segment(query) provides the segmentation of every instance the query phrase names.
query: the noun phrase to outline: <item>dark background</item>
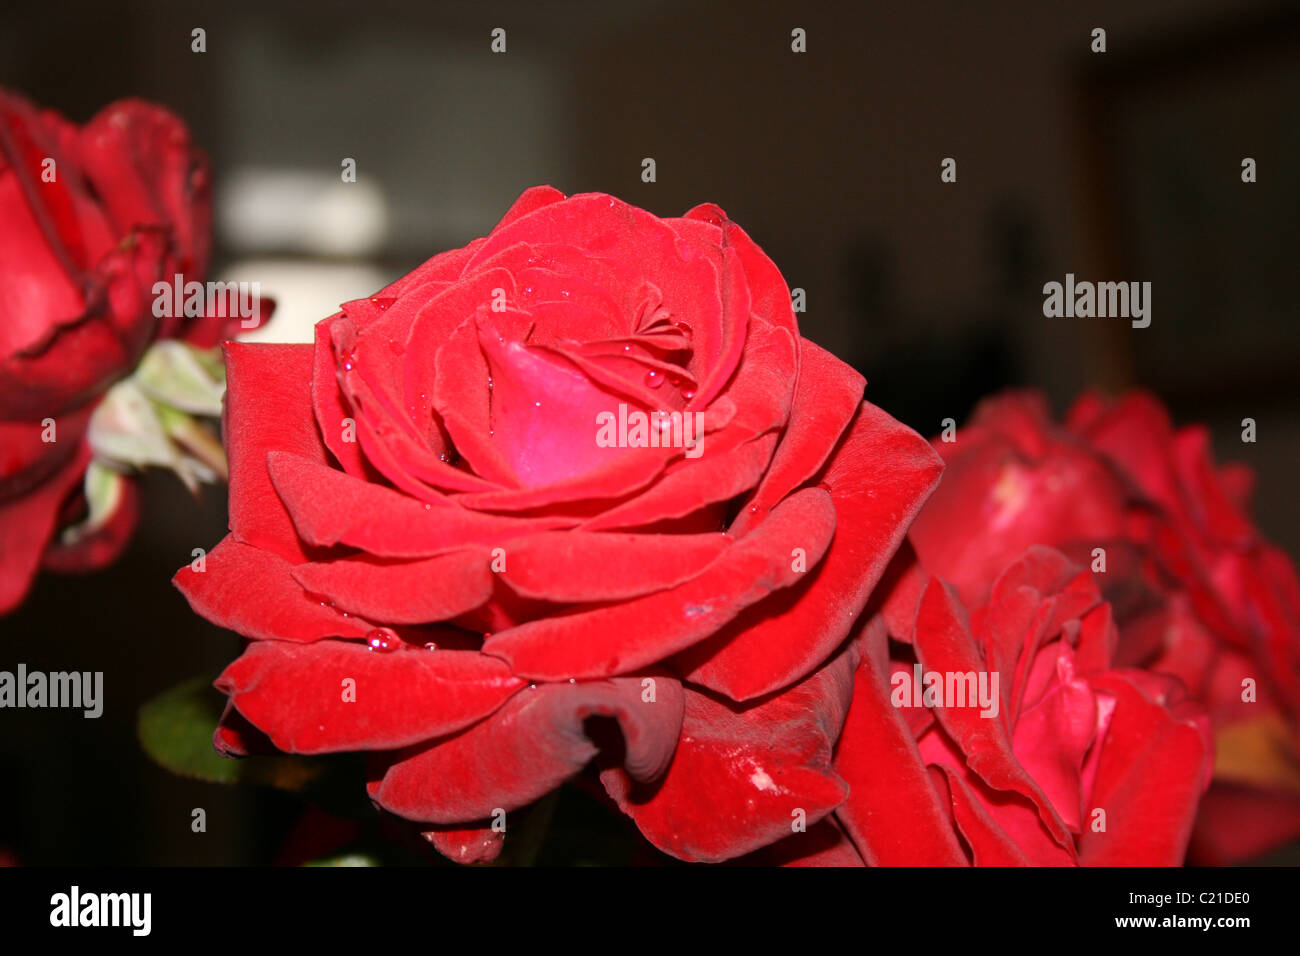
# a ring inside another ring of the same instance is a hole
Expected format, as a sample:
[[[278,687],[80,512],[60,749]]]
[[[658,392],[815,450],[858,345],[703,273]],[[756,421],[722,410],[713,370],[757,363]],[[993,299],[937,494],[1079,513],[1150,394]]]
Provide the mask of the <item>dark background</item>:
[[[1260,526],[1294,555],[1300,551],[1294,476],[1300,466],[1300,307],[1294,289],[1300,222],[1300,17],[1294,4],[1153,0],[867,3],[528,2],[398,3],[391,0],[193,4],[164,0],[79,5],[8,0],[0,15],[0,82],[82,123],[111,99],[135,94],[170,106],[212,157],[218,192],[215,275],[255,279],[282,305],[268,338],[304,338],[309,323],[435,254],[486,233],[523,188],[547,182],[567,192],[605,191],[664,216],[716,201],[772,255],[791,285],[807,290],[804,334],[863,370],[868,398],[927,435],[1000,386],[1041,387],[1060,413],[1083,386],[1156,388],[1180,422],[1209,422],[1218,454],[1256,467]],[[215,673],[237,653],[240,641],[195,617],[167,580],[196,547],[210,548],[224,532],[224,492],[208,488],[197,506],[172,477],[147,479],[144,523],[121,563],[84,581],[42,576],[25,608],[0,622],[0,668],[104,670],[106,713],[96,722],[65,712],[6,711],[0,721],[0,846],[25,863],[234,863],[274,861],[300,806],[291,797],[177,779],[149,762],[133,737],[139,703],[186,677]],[[1138,331],[1121,319],[1045,319],[1041,286],[1070,272],[1080,279],[1153,281],[1152,327]],[[190,833],[191,808],[207,809],[208,833]],[[1240,442],[1240,420],[1257,419],[1258,443]],[[357,160],[358,183],[340,183],[342,158]],[[1241,159],[1257,159],[1258,183],[1241,183]],[[1107,29],[1107,53],[1090,53],[1092,28]],[[957,159],[957,183],[940,183],[942,158]],[[492,28],[507,30],[507,53],[490,52]],[[808,53],[791,52],[793,28],[806,29]],[[657,182],[641,182],[642,158],[656,159]],[[193,28],[205,29],[207,53],[191,52]]]

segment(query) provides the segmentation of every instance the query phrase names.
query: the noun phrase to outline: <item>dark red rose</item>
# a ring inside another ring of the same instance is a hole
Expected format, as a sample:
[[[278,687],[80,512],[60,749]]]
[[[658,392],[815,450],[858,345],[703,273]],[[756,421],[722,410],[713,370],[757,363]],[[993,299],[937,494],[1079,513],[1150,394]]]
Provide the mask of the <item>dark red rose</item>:
[[[846,796],[830,760],[849,701],[855,655],[844,639],[940,470],[926,442],[862,399],[862,377],[799,335],[785,280],[752,240],[714,205],[664,220],[605,195],[527,190],[488,237],[434,258],[395,284],[319,323],[314,346],[229,345],[226,435],[231,464],[229,537],[176,581],[197,612],[254,640],[217,682],[234,706],[215,739],[229,753],[248,749],[250,723],[286,752],[373,751],[372,797],[382,808],[432,827],[430,840],[452,859],[484,859],[496,851],[491,820],[534,801],[595,760],[608,792],[656,846],[683,859],[718,861],[753,851],[828,815]],[[663,421],[665,441],[609,443],[611,416]],[[673,440],[673,414],[699,423],[697,444]]]
[[[207,164],[180,120],[161,108],[135,100],[113,103],[82,128],[0,89],[0,615],[22,600],[39,565],[71,570],[105,563],[117,553],[135,522],[135,488],[124,482],[111,519],[72,546],[49,545],[53,534],[75,508],[68,498],[83,477],[90,456],[83,439],[92,409],[107,388],[132,370],[151,341],[163,336],[181,336],[205,345],[214,345],[221,320],[159,320],[153,314],[153,283],[179,275],[201,275],[207,263],[210,210]]]
[[[1091,575],[1056,551],[1034,547],[995,580],[987,603],[968,611],[954,587],[924,573],[891,596],[891,612],[873,617],[863,631],[854,698],[837,751],[835,769],[849,785],[849,797],[835,815],[867,863],[881,865],[1180,865],[1212,760],[1207,717],[1176,678],[1112,665],[1118,636],[1112,614]]]
[[[1300,765],[1296,717],[1300,696],[1300,591],[1291,561],[1261,537],[1246,514],[1250,474],[1239,467],[1217,468],[1210,459],[1207,432],[1198,427],[1174,430],[1164,409],[1150,396],[1137,392],[1111,405],[1092,395],[1079,400],[1064,426],[1053,422],[1042,396],[1011,392],[983,402],[953,442],[933,442],[946,462],[944,480],[910,530],[909,539],[924,570],[954,585],[966,603],[981,603],[1011,552],[1038,544],[1060,549],[1082,564],[1105,571],[1097,577],[1119,621],[1118,665],[1178,676],[1209,710],[1217,738],[1216,776],[1191,845],[1194,861],[1223,864],[1255,856],[1300,834]],[[1243,701],[1243,680],[1254,683],[1255,700]]]

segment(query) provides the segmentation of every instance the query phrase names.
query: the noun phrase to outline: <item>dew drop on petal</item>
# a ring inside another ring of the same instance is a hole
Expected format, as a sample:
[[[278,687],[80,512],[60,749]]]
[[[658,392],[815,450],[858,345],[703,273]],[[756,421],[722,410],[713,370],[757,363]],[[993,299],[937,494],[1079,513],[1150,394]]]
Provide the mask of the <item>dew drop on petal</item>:
[[[397,650],[401,644],[401,640],[393,629],[386,627],[379,627],[368,632],[366,636],[366,643],[371,651],[386,653]]]
[[[663,384],[665,377],[663,373],[655,368],[647,372],[645,379],[646,385],[651,388],[658,388]]]

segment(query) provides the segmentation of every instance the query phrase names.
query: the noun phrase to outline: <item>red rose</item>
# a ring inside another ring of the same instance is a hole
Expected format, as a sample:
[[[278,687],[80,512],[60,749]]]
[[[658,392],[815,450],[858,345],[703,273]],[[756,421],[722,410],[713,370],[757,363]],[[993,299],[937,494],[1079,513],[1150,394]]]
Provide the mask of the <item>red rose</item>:
[[[1112,403],[1090,393],[1079,400],[1067,416],[1068,427],[1111,463],[1154,509],[1152,516],[1136,516],[1132,533],[1152,556],[1170,590],[1179,592],[1162,621],[1167,638],[1150,668],[1177,674],[1210,709],[1217,732],[1216,786],[1208,793],[1192,849],[1200,862],[1234,862],[1260,854],[1300,835],[1300,582],[1290,558],[1260,535],[1248,515],[1254,475],[1244,465],[1217,466],[1212,458],[1208,430],[1199,425],[1175,429],[1165,409],[1150,394],[1134,393]],[[1243,680],[1256,684],[1254,700],[1243,700]]]
[[[1126,497],[1123,482],[1088,446],[1051,423],[1045,399],[1036,393],[1012,392],[984,400],[952,442],[937,440],[932,445],[945,460],[943,483],[913,524],[909,537],[926,571],[954,585],[968,605],[984,604],[995,577],[1033,545],[1049,545],[1083,561],[1093,547],[1123,541],[1126,531]]]
[[[1036,544],[1059,548],[1077,561],[1104,571],[1097,577],[1120,622],[1117,664],[1178,676],[1209,710],[1217,739],[1216,781],[1204,800],[1191,851],[1198,862],[1225,863],[1255,856],[1300,834],[1300,762],[1297,758],[1296,706],[1300,701],[1300,592],[1290,560],[1262,539],[1245,514],[1249,474],[1240,468],[1216,469],[1209,456],[1207,433],[1202,427],[1175,431],[1156,399],[1138,392],[1111,406],[1090,395],[1079,401],[1063,427],[1053,422],[1041,395],[1010,392],[985,401],[953,441],[933,443],[947,461],[943,481],[908,534],[918,560],[927,572],[953,584],[967,603],[982,603],[1009,554]],[[1243,702],[1243,679],[1254,683],[1256,700]]]
[[[1207,718],[1176,679],[1139,670],[1113,668],[1112,658],[1118,637],[1112,615],[1091,576],[1054,550],[1034,548],[996,579],[988,602],[968,613],[954,588],[923,574],[919,590],[903,587],[906,601],[892,599],[894,613],[873,617],[864,631],[855,694],[834,764],[851,791],[835,816],[867,862],[884,865],[1179,865],[1183,860],[1199,797],[1208,780],[1211,758]]]
[[[206,160],[190,143],[184,124],[166,110],[138,101],[115,102],[80,129],[52,111],[41,111],[16,95],[0,90],[0,614],[12,609],[25,594],[39,565],[72,570],[109,561],[125,541],[135,517],[134,487],[125,482],[117,492],[112,521],[73,547],[48,546],[57,526],[73,514],[68,497],[83,477],[90,455],[83,439],[93,406],[108,387],[129,372],[155,337],[179,335],[214,345],[217,323],[202,321],[180,330],[175,319],[161,322],[153,314],[152,284],[177,274],[201,274],[206,265],[210,210]]]
[[[229,345],[226,434],[231,463],[229,537],[176,581],[197,612],[254,640],[217,682],[233,706],[216,739],[224,751],[247,749],[247,720],[286,752],[369,751],[377,753],[370,794],[382,808],[431,826],[434,843],[453,859],[491,856],[491,818],[532,802],[581,770],[598,754],[605,788],[655,845],[685,860],[723,860],[764,846],[830,813],[846,794],[829,761],[849,699],[855,655],[844,638],[939,472],[938,458],[918,436],[863,400],[860,375],[799,335],[785,280],[752,240],[713,205],[665,220],[601,194],[571,196],[537,187],[524,193],[489,236],[435,258],[384,290],[319,323],[312,346]],[[664,438],[651,446],[631,422],[651,422]]]

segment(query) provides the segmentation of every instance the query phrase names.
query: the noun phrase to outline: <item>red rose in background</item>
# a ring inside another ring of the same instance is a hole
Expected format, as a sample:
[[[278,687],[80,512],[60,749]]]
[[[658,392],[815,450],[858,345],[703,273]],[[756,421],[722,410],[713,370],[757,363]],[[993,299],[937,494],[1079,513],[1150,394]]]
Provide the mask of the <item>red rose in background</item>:
[[[249,722],[285,752],[374,751],[371,797],[386,810],[429,826],[429,838],[452,859],[485,859],[499,850],[489,820],[536,800],[595,759],[607,791],[656,846],[685,860],[718,861],[758,849],[831,812],[846,795],[830,759],[849,702],[856,652],[844,644],[851,625],[937,477],[940,463],[925,441],[862,399],[862,377],[799,335],[785,280],[752,240],[714,205],[664,220],[605,195],[527,190],[488,237],[434,258],[403,279],[318,324],[316,346],[228,345],[227,443],[231,462],[229,537],[176,581],[197,612],[254,640],[217,682],[232,704],[215,740],[226,752],[247,752]],[[666,440],[600,441],[601,421],[646,415]],[[694,446],[668,440],[673,415],[698,421]]]
[[[835,816],[868,863],[890,865],[1181,865],[1211,761],[1208,720],[1176,678],[1113,666],[1118,636],[1112,614],[1091,576],[1056,551],[1034,547],[995,580],[988,602],[969,613],[954,588],[924,574],[909,578],[892,593],[885,613],[872,618],[864,631],[854,699],[836,755],[835,768],[850,786],[849,798]],[[922,675],[976,674],[958,696],[938,697],[934,706],[915,706],[912,685],[918,664]],[[976,701],[979,680],[987,693]]]
[[[1263,540],[1245,515],[1250,476],[1242,468],[1215,469],[1203,427],[1175,431],[1157,400],[1139,392],[1111,406],[1090,395],[1078,402],[1064,427],[1053,422],[1041,395],[1009,393],[984,401],[954,441],[933,443],[947,463],[942,483],[910,530],[909,539],[924,570],[953,584],[967,603],[981,603],[1010,553],[1038,544],[1059,548],[1084,565],[1094,565],[1094,549],[1103,548],[1106,568],[1097,578],[1115,609],[1120,631],[1116,664],[1179,676],[1210,712],[1216,736],[1216,780],[1204,801],[1192,847],[1193,859],[1207,863],[1233,862],[1260,854],[1300,834],[1300,761],[1297,757],[1296,713],[1300,647],[1300,592],[1290,560]],[[1256,684],[1256,701],[1242,701],[1244,678]]]
[[[130,534],[136,510],[134,486],[125,481],[114,489],[112,519],[73,546],[49,543],[59,526],[77,517],[76,490],[91,458],[84,436],[95,404],[111,384],[130,373],[151,341],[179,335],[201,346],[215,345],[223,319],[157,319],[153,313],[153,284],[176,275],[202,276],[208,255],[210,208],[207,161],[191,144],[184,123],[161,108],[134,99],[109,105],[82,128],[0,89],[0,614],[21,602],[40,564],[65,571],[97,566],[112,559]]]
[[[1163,407],[1150,394],[1134,393],[1112,403],[1090,393],[1079,400],[1068,414],[1067,426],[1117,469],[1153,513],[1137,510],[1129,533],[1145,547],[1169,591],[1179,592],[1158,622],[1164,626],[1165,641],[1149,668],[1178,675],[1210,709],[1219,736],[1215,786],[1207,796],[1193,844],[1194,857],[1204,862],[1233,862],[1262,853],[1300,835],[1300,582],[1290,558],[1260,535],[1248,515],[1254,475],[1244,465],[1217,466],[1212,459],[1208,429],[1198,425],[1175,429]],[[1256,686],[1254,701],[1243,701],[1243,683],[1247,678]]]

